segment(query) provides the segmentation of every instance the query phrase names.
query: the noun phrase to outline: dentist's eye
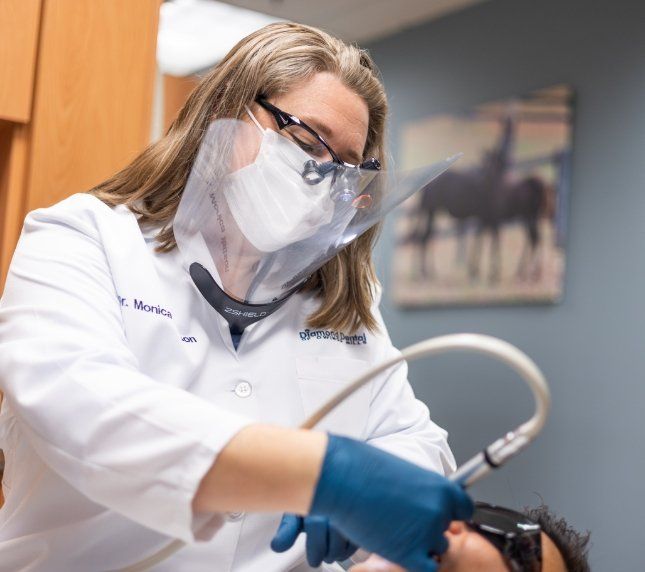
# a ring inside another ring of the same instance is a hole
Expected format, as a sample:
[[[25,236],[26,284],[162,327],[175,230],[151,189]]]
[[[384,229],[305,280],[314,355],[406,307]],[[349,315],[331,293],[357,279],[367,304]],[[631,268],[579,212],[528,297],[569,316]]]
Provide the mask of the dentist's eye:
[[[290,139],[300,147],[305,152],[320,162],[323,162],[331,160],[331,155],[325,146],[314,136],[306,130],[299,126],[293,125],[284,129]]]

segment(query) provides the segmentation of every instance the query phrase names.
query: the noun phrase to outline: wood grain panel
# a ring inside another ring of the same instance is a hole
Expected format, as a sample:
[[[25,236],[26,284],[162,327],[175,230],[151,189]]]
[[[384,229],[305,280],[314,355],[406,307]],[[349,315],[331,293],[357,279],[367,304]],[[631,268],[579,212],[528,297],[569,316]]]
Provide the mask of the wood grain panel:
[[[186,77],[178,77],[164,74],[163,79],[163,113],[164,133],[166,132],[174,120],[177,116],[179,111],[186,101],[189,95],[199,82],[200,78],[194,75]]]
[[[32,100],[41,9],[42,0],[0,0],[0,118],[20,122],[26,122],[30,120]]]
[[[8,184],[10,160],[9,161],[11,150],[14,124],[8,121],[4,121],[0,120],[0,234],[3,230],[7,215],[7,188]]]
[[[25,191],[27,184],[31,126],[22,124],[0,121],[0,293],[4,285],[4,281],[22,226],[25,210]]]
[[[148,144],[149,139],[156,60],[155,55],[159,0],[114,0],[104,1],[44,0],[33,118],[36,127],[33,136],[26,206],[27,210],[50,205],[74,193],[87,190],[123,167]]]

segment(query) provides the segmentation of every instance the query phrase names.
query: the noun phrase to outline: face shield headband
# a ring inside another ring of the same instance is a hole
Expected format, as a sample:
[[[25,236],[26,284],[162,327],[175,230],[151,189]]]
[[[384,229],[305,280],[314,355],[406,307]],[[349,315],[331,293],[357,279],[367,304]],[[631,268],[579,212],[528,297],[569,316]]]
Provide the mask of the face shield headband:
[[[173,224],[174,235],[183,261],[198,289],[210,304],[228,321],[232,331],[243,331],[245,327],[277,310],[309,277],[342,249],[384,218],[388,212],[443,173],[458,157],[449,158],[423,168],[401,172],[330,162],[319,162],[288,136],[241,120],[224,119],[212,121],[205,133],[182,196]],[[314,170],[316,181],[308,177]]]

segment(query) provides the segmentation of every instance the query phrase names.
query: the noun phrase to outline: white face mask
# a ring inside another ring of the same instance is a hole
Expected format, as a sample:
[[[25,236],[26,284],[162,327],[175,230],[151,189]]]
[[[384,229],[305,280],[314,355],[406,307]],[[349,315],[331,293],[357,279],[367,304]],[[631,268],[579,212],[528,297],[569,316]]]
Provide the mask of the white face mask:
[[[264,135],[255,162],[231,174],[224,195],[237,225],[246,238],[254,247],[263,252],[275,252],[290,244],[300,241],[312,236],[323,226],[331,221],[335,206],[330,196],[331,182],[327,179],[316,185],[309,185],[302,179],[303,165],[312,158],[293,142],[271,129],[262,129],[247,107],[248,113]]]

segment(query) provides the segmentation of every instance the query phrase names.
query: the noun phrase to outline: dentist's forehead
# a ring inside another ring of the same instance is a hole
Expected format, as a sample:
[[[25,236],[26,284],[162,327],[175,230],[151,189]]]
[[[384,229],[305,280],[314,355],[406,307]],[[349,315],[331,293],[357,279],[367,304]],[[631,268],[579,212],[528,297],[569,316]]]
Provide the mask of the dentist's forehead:
[[[333,74],[322,72],[303,82],[294,86],[286,93],[276,97],[275,102],[284,111],[296,116],[318,132],[342,159],[351,163],[358,163],[362,162],[369,124],[369,113],[367,105],[363,98],[348,88]]]

